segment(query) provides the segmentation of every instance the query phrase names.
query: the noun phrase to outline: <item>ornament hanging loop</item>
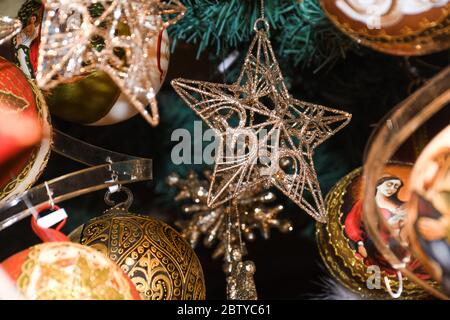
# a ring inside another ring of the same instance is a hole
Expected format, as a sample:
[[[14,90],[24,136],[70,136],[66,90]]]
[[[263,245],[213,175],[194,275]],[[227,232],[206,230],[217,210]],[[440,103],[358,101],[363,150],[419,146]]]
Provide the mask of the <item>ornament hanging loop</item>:
[[[110,164],[109,168],[108,168],[111,173],[111,180],[107,181],[108,182],[117,182],[118,180],[118,173],[112,169],[112,166],[113,162],[109,156],[106,158],[106,162]],[[118,183],[107,188],[109,193],[114,193],[118,191],[121,191],[121,184]]]
[[[44,183],[47,195],[49,199],[49,203],[51,207],[52,210],[56,209],[55,208],[55,203],[53,199],[53,191],[50,189],[48,184],[46,180]]]
[[[113,208],[113,209],[118,208],[128,210],[130,207],[134,199],[133,195],[130,189],[129,189],[125,187],[121,186],[120,190],[113,192],[112,193],[109,189],[105,194],[104,199],[105,203]],[[126,194],[126,198],[125,201],[118,203],[115,201],[111,199],[111,195],[114,194],[121,193],[121,192]]]
[[[260,16],[259,18],[255,20],[254,27],[253,27],[255,32],[261,32],[265,31],[267,33],[269,32],[270,28],[268,21],[265,18],[264,10],[265,12],[264,4],[264,0],[260,0]]]
[[[270,28],[268,21],[263,17],[257,18],[254,24],[254,28],[253,26],[255,32],[259,32],[264,31],[267,33],[269,32]]]
[[[400,298],[401,295],[403,290],[403,277],[401,272],[399,271],[397,271],[398,283],[399,283],[397,292],[393,292],[390,284],[390,280],[385,275],[384,279],[387,291],[391,296],[392,298],[396,299]]]

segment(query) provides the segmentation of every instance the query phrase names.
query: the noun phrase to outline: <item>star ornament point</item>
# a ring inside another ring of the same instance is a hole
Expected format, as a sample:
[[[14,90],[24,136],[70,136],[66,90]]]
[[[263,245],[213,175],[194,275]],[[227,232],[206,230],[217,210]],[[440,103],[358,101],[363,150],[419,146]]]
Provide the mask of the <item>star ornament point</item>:
[[[230,85],[183,79],[172,80],[172,85],[180,97],[216,132],[219,142],[208,197],[208,206],[215,207],[239,196],[241,192],[263,182],[276,187],[316,220],[325,223],[327,219],[323,198],[312,158],[314,149],[349,123],[351,115],[346,112],[294,99],[288,91],[268,38],[266,31],[258,31],[250,47],[238,80]],[[236,147],[240,140],[242,148]]]
[[[45,16],[43,25],[36,78],[39,86],[44,89],[50,89],[61,83],[86,75],[95,70],[101,70],[107,73],[127,97],[130,102],[153,127],[159,123],[159,117],[155,94],[151,80],[151,72],[154,67],[150,59],[145,59],[152,48],[150,39],[155,37],[167,27],[177,22],[184,15],[185,7],[177,0],[164,1],[160,0],[47,0],[45,4]]]

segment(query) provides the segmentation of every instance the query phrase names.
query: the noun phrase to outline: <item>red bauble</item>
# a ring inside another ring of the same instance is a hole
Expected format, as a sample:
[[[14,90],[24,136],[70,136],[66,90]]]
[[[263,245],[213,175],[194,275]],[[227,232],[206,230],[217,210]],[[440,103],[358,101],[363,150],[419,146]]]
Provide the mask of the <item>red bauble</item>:
[[[25,299],[47,299],[105,300],[140,300],[140,296],[135,287],[124,271],[105,255],[89,247],[72,243],[60,230],[64,225],[67,219],[60,221],[55,229],[41,227],[34,215],[31,220],[31,226],[36,235],[45,243],[36,245],[14,255],[3,262],[0,266],[9,276]],[[37,209],[38,214],[44,210],[62,210],[56,206],[45,205]]]
[[[27,78],[20,69],[10,62],[0,57],[0,117],[2,121],[0,131],[0,202],[12,196],[23,192],[36,181],[46,164],[50,150],[50,123],[46,104],[38,88],[31,82]],[[7,164],[5,163],[14,156],[14,160]],[[41,139],[42,135],[47,138]]]
[[[12,256],[1,264],[4,269],[15,283],[26,299],[39,299],[48,300],[52,299],[63,300],[69,299],[82,300],[140,300],[140,297],[134,286],[128,277],[116,264],[103,254],[92,248],[69,242],[49,242],[36,245]]]

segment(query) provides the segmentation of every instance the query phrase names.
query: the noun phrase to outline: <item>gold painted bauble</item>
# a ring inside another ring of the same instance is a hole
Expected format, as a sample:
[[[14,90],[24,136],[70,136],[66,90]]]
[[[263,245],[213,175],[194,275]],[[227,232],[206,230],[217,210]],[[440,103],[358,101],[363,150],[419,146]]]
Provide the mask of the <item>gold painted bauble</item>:
[[[12,256],[0,264],[16,284],[18,288],[25,298],[35,300],[124,300],[139,300],[140,297],[130,280],[117,265],[102,254],[91,248],[70,242],[50,242],[39,244]]]
[[[73,241],[92,247],[102,252],[119,265],[135,285],[143,300],[198,300],[205,299],[205,287],[202,267],[194,251],[178,232],[163,222],[148,216],[132,214],[120,209],[111,209],[101,216],[93,219],[78,228],[68,236]]]
[[[444,50],[450,47],[450,5],[447,0],[373,0],[369,1],[359,0],[321,0],[322,8],[330,19],[341,31],[350,36],[360,43],[382,52],[395,55],[422,55]]]
[[[115,104],[120,94],[120,90],[106,73],[98,71],[86,76],[75,80],[69,83],[61,84],[50,91],[46,93],[46,100],[52,114],[68,121],[83,124],[87,124],[94,123],[108,114]]]
[[[399,284],[396,272],[377,250],[368,236],[362,218],[362,207],[363,203],[362,194],[362,171],[359,167],[340,180],[329,193],[326,198],[326,206],[329,217],[328,224],[316,224],[316,231],[317,242],[322,259],[331,275],[347,288],[364,298],[377,299],[391,299],[384,282],[384,276],[388,277],[393,291],[398,290]],[[386,206],[381,209],[385,215],[389,215],[391,221],[395,222],[401,232],[401,221],[404,217],[399,209],[406,204],[407,197],[408,179],[411,168],[408,164],[392,162],[388,165],[379,181],[379,188],[376,197],[388,199],[385,203],[392,204],[392,207]],[[429,294],[413,281],[403,278],[403,292],[400,299],[409,299],[428,298]],[[410,266],[414,271],[416,275],[426,281],[430,281],[430,277],[423,268],[417,259],[411,257]],[[378,285],[375,285],[378,277]]]
[[[90,74],[82,75],[57,86],[45,94],[46,100],[51,113],[67,121],[88,125],[112,125],[126,120],[138,114],[137,109],[130,103],[110,77],[105,72],[97,71]],[[40,37],[44,7],[41,0],[26,0],[17,14],[24,25],[22,32],[13,39],[16,63],[29,78],[35,78],[37,68]],[[168,31],[164,30],[150,40],[150,45],[147,59],[151,60],[153,67],[149,75],[155,94],[160,90],[168,69],[170,55]],[[119,34],[126,34],[130,31],[123,24],[119,24],[118,29]]]
[[[50,152],[51,141],[50,137],[51,127],[47,106],[43,97],[39,89],[23,74],[21,70],[12,63],[1,57],[0,58],[0,117],[5,114],[14,113],[20,118],[37,121],[40,125],[44,137],[38,145],[30,149],[24,150],[7,168],[3,167],[0,171],[0,203],[26,191],[39,177],[45,168]],[[14,141],[10,141],[7,137],[0,135],[0,147],[13,147]]]

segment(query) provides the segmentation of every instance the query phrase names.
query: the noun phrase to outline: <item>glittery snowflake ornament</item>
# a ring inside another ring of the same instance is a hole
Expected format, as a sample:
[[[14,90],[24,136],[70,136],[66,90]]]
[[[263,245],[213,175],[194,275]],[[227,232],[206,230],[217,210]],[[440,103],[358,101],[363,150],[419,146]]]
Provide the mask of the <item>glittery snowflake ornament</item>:
[[[208,196],[208,206],[215,207],[239,196],[242,192],[262,183],[275,186],[305,211],[320,222],[326,222],[324,203],[313,161],[313,153],[315,148],[345,126],[351,120],[351,115],[346,112],[294,99],[287,89],[268,36],[269,26],[263,15],[255,23],[256,35],[250,46],[240,75],[236,82],[229,85],[182,79],[173,80],[172,85],[181,98],[215,131],[219,141],[219,147],[216,152],[215,165]],[[292,164],[289,168],[281,167],[279,163],[288,159]],[[243,148],[237,148],[239,141],[243,142]]]
[[[178,0],[166,1],[152,0],[49,0],[45,4],[44,23],[41,39],[36,79],[40,87],[48,89],[78,76],[83,76],[97,69],[105,71],[114,81],[131,102],[151,125],[156,126],[159,122],[159,115],[154,91],[152,87],[151,78],[152,63],[148,56],[151,49],[151,38],[156,36],[161,30],[176,22],[184,15],[185,9]],[[89,11],[94,8],[101,9],[99,14],[94,15]]]
[[[207,169],[203,174],[206,178],[202,178],[193,171],[189,171],[185,179],[174,172],[167,177],[167,184],[178,189],[175,201],[189,200],[181,208],[187,219],[177,220],[176,225],[180,227],[182,236],[195,248],[203,236],[203,246],[210,247],[215,246],[212,258],[218,258],[226,252],[227,230],[227,223],[226,214],[230,204],[225,204],[212,209],[207,206],[208,189],[211,172]],[[254,241],[258,230],[264,239],[269,239],[271,229],[277,229],[283,233],[293,231],[292,222],[287,219],[282,219],[278,216],[284,209],[282,205],[275,203],[276,198],[275,194],[259,185],[242,193],[235,201],[238,209],[240,231],[246,241]],[[243,245],[245,253],[245,241]]]

